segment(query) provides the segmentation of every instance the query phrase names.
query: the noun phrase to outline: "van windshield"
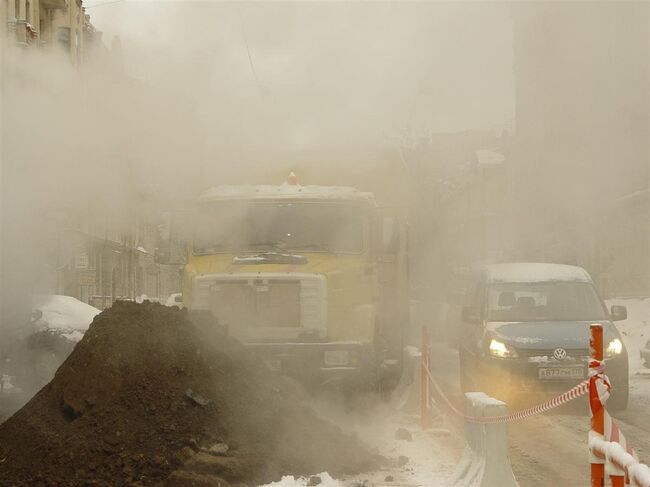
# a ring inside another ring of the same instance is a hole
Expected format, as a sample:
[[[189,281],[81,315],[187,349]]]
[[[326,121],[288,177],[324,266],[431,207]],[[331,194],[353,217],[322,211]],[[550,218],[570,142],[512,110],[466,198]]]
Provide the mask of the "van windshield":
[[[607,311],[597,294],[592,284],[583,282],[541,282],[537,283],[497,283],[489,285],[487,296],[487,320],[492,321],[591,321],[608,319]]]

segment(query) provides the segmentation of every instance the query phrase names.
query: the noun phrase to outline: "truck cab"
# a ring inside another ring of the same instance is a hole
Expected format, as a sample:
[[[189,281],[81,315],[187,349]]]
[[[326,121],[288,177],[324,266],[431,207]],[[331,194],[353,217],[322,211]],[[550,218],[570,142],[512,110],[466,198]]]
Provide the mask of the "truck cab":
[[[282,185],[257,185],[221,186],[208,190],[198,200],[193,220],[193,230],[187,248],[182,287],[183,305],[191,310],[207,310],[247,347],[256,351],[270,368],[294,377],[307,386],[317,388],[328,385],[358,389],[380,384],[388,388],[399,379],[401,363],[402,335],[408,320],[405,225],[396,218],[382,215],[372,193],[341,186],[302,186],[290,179]]]

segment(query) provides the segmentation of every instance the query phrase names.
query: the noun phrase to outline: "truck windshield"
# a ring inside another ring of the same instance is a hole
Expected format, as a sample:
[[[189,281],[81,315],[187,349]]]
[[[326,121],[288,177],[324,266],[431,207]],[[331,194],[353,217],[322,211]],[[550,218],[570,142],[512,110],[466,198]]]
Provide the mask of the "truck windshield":
[[[314,202],[281,202],[267,203],[235,202],[223,202],[204,207],[200,212],[194,240],[194,253],[199,255],[222,252],[267,251],[281,252],[288,251],[316,251],[340,253],[360,253],[363,249],[363,208],[359,205],[344,203]]]
[[[487,296],[487,320],[492,321],[587,321],[607,319],[607,313],[593,286],[589,283],[579,282],[541,282],[537,283],[501,283],[489,285]]]

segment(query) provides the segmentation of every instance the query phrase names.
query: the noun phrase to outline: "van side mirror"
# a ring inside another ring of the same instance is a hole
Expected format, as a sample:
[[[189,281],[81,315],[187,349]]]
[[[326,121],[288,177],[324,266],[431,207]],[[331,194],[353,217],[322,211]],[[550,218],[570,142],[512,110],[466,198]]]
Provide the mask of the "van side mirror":
[[[611,310],[610,316],[612,321],[621,321],[627,319],[627,310],[625,306],[619,305],[612,305]]]
[[[476,324],[480,323],[480,318],[478,313],[475,307],[471,306],[466,306],[462,308],[462,317],[463,321],[469,323]]]

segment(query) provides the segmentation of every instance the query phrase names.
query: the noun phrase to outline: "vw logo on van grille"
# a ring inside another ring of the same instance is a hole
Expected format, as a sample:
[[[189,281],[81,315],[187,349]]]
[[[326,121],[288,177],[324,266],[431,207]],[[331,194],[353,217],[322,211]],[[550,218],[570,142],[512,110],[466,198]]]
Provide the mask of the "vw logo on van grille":
[[[554,358],[561,361],[562,360],[564,360],[566,358],[567,354],[566,350],[562,348],[556,348],[553,353]]]

